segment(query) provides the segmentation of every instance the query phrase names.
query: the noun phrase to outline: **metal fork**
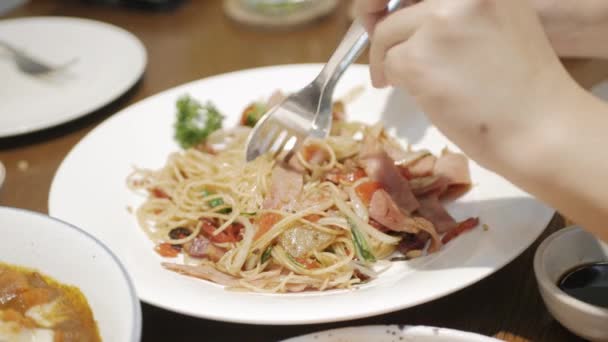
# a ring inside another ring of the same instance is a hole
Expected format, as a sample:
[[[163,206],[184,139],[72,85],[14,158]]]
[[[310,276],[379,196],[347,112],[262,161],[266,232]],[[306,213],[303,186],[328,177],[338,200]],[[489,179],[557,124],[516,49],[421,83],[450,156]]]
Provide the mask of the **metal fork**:
[[[77,62],[78,58],[74,58],[65,63],[55,66],[51,66],[32,57],[23,51],[4,41],[0,41],[0,47],[3,47],[13,55],[17,67],[24,73],[35,76],[53,73],[67,68]]]
[[[253,129],[248,138],[246,148],[246,160],[251,161],[266,153],[271,152],[273,156],[287,162],[291,159],[309,136],[322,139],[327,137],[330,131],[332,122],[331,113],[333,92],[338,81],[345,71],[359,56],[367,46],[369,42],[368,34],[360,23],[355,21],[349,29],[343,39],[318,76],[308,85],[299,91],[288,96],[285,100],[262,117]],[[401,1],[397,0],[390,0],[386,9],[389,13],[399,8]]]

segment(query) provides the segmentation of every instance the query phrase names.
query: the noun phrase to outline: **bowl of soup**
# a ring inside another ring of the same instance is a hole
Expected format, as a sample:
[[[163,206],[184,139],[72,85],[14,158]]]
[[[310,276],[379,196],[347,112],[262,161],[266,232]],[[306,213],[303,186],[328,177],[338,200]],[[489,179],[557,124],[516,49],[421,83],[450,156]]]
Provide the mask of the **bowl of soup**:
[[[20,209],[0,207],[0,309],[0,341],[139,341],[141,337],[141,307],[130,277],[116,256],[101,242],[82,230],[69,224],[38,213]]]

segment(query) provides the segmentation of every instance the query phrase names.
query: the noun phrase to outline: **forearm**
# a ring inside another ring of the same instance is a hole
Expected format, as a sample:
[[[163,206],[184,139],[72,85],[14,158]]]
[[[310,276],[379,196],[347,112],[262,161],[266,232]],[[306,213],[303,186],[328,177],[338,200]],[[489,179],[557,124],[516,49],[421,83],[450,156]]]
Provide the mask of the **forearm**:
[[[579,88],[575,88],[572,94],[556,94],[555,101],[543,109],[552,112],[553,120],[536,130],[530,130],[535,136],[521,137],[519,144],[511,144],[512,150],[506,154],[512,156],[505,159],[500,171],[515,184],[539,198],[605,241],[608,240],[608,105]]]

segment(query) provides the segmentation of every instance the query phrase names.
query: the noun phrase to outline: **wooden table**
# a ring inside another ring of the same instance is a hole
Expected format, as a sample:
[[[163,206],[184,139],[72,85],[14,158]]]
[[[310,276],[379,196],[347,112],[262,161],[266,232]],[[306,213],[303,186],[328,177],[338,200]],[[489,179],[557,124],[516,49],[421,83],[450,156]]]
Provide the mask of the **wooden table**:
[[[182,83],[212,75],[247,68],[281,64],[325,61],[349,25],[349,21],[345,4],[332,16],[315,24],[288,32],[267,32],[252,30],[235,24],[224,17],[219,0],[189,0],[172,12],[155,12],[91,5],[75,0],[35,0],[11,13],[9,17],[48,15],[77,16],[109,22],[131,31],[143,41],[149,53],[149,64],[142,80],[128,93],[110,105],[74,122],[33,134],[7,139],[0,139],[0,160],[6,164],[8,174],[7,181],[0,193],[0,204],[47,213],[47,196],[52,178],[61,161],[72,147],[94,127],[120,109],[158,92]],[[225,323],[185,317],[143,303],[143,341],[180,341],[184,340],[211,341],[271,341],[323,329],[345,326],[373,324],[419,324],[454,328],[498,337],[510,341],[577,341],[575,337],[554,321],[545,308],[537,290],[532,268],[533,254],[540,240],[564,225],[563,220],[556,216],[541,239],[510,264],[487,279],[445,298],[394,313],[361,320],[323,325],[272,327]],[[567,63],[569,68],[583,84],[588,86],[608,75],[608,64],[594,61],[575,61]],[[30,165],[25,171],[17,166],[25,161]]]

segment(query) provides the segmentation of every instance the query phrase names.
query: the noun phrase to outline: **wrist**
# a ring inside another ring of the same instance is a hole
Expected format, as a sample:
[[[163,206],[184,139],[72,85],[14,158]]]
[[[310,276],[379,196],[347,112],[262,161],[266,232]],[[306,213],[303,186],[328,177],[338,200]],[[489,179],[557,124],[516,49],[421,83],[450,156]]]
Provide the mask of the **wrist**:
[[[564,163],[564,144],[570,143],[569,137],[572,132],[572,120],[580,119],[579,113],[585,108],[589,106],[589,94],[571,79],[567,77],[567,80],[550,84],[541,90],[531,92],[528,103],[522,106],[519,113],[512,115],[518,115],[523,118],[517,128],[507,135],[495,149],[496,153],[490,168],[517,184],[526,188],[529,183],[540,183],[550,182],[549,176],[554,173],[556,166]]]

